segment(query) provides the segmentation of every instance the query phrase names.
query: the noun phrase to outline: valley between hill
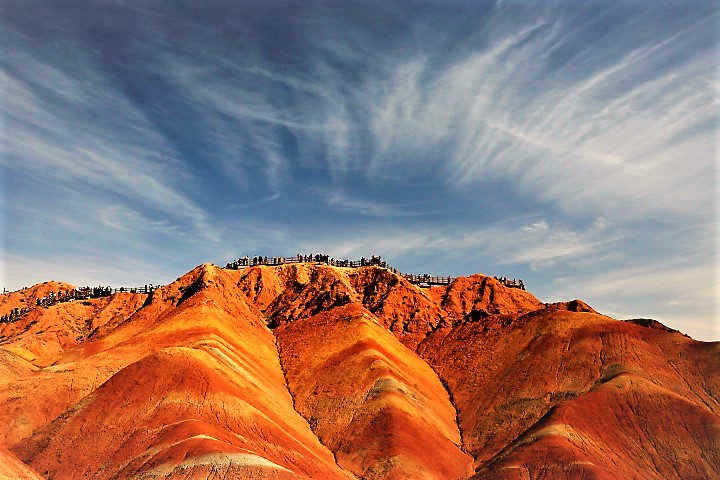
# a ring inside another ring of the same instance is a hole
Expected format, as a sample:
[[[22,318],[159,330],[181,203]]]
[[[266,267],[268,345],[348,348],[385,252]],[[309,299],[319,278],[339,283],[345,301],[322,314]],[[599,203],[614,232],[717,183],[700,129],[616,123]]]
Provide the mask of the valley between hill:
[[[389,270],[375,266],[344,268],[307,262],[277,266],[253,266],[233,271],[205,263],[149,295],[124,292],[105,297],[35,308],[14,322],[0,325],[0,478],[203,479],[533,479],[720,479],[720,342],[699,342],[651,322],[622,322],[600,314],[579,300],[547,305],[529,293],[480,274],[455,279],[449,285],[422,288]],[[35,304],[37,298],[72,286],[50,282],[2,296],[0,310]]]

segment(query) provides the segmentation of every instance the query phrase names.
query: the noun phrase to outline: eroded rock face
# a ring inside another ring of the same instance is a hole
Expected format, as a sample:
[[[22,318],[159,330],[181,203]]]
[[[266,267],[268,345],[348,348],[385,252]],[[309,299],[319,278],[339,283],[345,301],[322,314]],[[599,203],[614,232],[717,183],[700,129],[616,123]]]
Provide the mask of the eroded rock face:
[[[12,478],[365,478],[369,479],[692,478],[720,478],[720,344],[699,342],[657,326],[614,321],[579,300],[546,305],[529,293],[480,274],[455,280],[450,286],[421,289],[382,267],[342,268],[310,264],[253,267],[235,271],[204,264],[148,296],[125,293],[86,302],[74,301],[31,311],[20,320],[0,327],[0,366],[0,474]],[[0,307],[26,303],[61,284],[44,284],[2,297]]]

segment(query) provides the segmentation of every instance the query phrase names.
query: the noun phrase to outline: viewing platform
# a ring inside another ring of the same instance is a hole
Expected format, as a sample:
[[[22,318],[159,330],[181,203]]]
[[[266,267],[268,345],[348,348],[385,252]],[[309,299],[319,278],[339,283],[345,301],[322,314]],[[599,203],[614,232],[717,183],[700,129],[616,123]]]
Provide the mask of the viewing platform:
[[[291,257],[267,257],[259,256],[251,257],[245,256],[226,264],[225,268],[235,270],[243,268],[262,265],[267,266],[278,266],[287,264],[306,263],[323,264],[336,267],[357,268],[368,266],[375,266],[388,269],[394,273],[401,276],[411,283],[423,287],[451,284],[455,277],[447,276],[433,276],[429,274],[411,274],[403,273],[390,266],[378,256],[373,255],[369,258],[362,257],[358,260],[336,259],[324,254],[312,254],[306,255],[298,254]],[[525,290],[524,281],[503,277],[493,277],[508,287]]]

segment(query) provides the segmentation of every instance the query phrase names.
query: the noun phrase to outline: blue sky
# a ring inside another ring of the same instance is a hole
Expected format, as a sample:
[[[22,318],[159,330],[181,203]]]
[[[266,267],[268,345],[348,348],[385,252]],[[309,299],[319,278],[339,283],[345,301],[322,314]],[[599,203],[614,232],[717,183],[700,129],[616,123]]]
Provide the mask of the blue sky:
[[[720,8],[713,2],[353,1],[138,2],[1,0],[0,31],[3,47],[0,86],[1,284],[10,290],[52,279],[80,285],[166,283],[205,261],[220,264],[241,256],[324,252],[343,259],[380,254],[401,271],[455,276],[479,273],[520,278],[544,302],[582,298],[601,312],[618,318],[651,317],[702,340],[720,340],[718,313],[718,129]]]

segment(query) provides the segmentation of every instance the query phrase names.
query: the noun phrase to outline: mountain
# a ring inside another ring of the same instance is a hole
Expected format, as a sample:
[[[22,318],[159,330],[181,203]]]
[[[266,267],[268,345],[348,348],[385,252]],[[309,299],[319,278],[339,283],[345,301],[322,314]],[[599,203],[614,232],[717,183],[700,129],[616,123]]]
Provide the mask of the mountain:
[[[0,466],[0,478],[105,479],[155,478],[346,479],[515,479],[720,478],[720,342],[697,342],[654,321],[621,322],[600,314],[580,300],[545,305],[527,291],[481,274],[454,279],[449,285],[422,287],[381,266],[340,267],[310,262],[270,266],[262,265],[233,270],[205,264],[148,294],[125,292],[37,307],[37,299],[73,286],[51,282],[2,296],[0,314],[30,304],[27,312],[0,326]]]

